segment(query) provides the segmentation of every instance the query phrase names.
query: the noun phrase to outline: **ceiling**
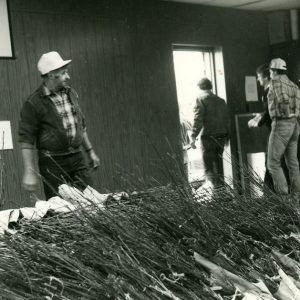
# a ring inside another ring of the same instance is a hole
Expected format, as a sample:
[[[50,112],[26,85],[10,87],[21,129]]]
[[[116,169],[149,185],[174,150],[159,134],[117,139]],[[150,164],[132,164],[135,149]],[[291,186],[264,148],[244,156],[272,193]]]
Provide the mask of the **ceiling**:
[[[205,5],[223,7],[240,9],[247,10],[253,10],[272,11],[285,10],[287,9],[300,8],[300,0],[163,0],[165,1],[189,3]]]

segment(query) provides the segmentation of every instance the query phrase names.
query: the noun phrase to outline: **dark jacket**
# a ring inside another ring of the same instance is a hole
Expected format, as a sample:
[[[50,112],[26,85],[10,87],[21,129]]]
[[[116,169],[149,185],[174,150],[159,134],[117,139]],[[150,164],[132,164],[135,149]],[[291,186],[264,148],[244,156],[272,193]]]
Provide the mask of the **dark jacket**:
[[[225,136],[229,134],[229,115],[226,103],[223,99],[215,95],[211,92],[206,92],[206,93],[198,97],[196,101],[196,105],[194,109],[194,122],[192,132],[192,137],[196,138],[202,129],[203,128],[201,135],[221,136]]]
[[[268,99],[267,97],[269,89],[267,88],[264,92],[262,98],[262,99],[264,110],[261,114],[261,118],[258,123],[259,128],[260,127],[264,125],[266,125],[270,130],[271,128],[271,126],[272,120],[271,120],[268,108]]]
[[[71,88],[67,88],[66,92],[74,107],[76,114],[77,121],[76,124],[76,136],[71,140],[66,134],[62,120],[57,111],[55,105],[48,95],[46,95],[42,86],[41,85],[24,103],[21,112],[21,116],[19,124],[19,142],[21,146],[25,144],[35,145],[38,150],[54,155],[73,153],[79,151],[79,148],[83,141],[83,134],[85,130],[85,122],[84,117],[79,106],[77,93]]]

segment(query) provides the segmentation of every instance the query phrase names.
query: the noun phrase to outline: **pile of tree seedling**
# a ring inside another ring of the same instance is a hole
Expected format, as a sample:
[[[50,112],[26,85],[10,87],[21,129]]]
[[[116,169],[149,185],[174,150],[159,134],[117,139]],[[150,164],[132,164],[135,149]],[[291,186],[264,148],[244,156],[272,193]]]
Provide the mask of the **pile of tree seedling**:
[[[261,292],[253,284],[261,280],[274,297],[257,299],[281,299],[277,294],[280,283],[277,270],[283,270],[296,284],[299,279],[300,247],[299,233],[300,227],[299,200],[295,197],[281,197],[263,188],[260,182],[256,183],[262,193],[258,198],[258,193],[253,192],[253,185],[242,193],[228,186],[218,190],[206,191],[205,197],[184,183],[155,188],[140,192],[130,193],[126,199],[115,200],[112,196],[104,204],[104,208],[96,205],[78,206],[76,210],[66,213],[50,213],[42,219],[37,221],[20,220],[15,226],[17,233],[0,237],[0,299],[92,299],[137,300],[174,299],[179,300],[242,299],[246,291],[252,288],[257,295]]]

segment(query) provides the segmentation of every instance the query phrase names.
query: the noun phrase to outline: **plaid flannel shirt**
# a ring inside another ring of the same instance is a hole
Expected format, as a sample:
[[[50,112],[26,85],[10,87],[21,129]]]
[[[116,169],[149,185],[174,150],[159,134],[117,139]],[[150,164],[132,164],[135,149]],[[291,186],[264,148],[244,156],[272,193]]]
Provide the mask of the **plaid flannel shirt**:
[[[54,103],[58,113],[62,120],[63,124],[64,127],[66,131],[66,135],[71,139],[69,140],[73,140],[76,134],[76,124],[77,120],[76,116],[76,112],[71,101],[68,97],[65,91],[63,89],[59,94],[57,93],[51,93],[47,87],[43,85],[44,89],[45,95],[49,95],[50,98],[53,102]]]
[[[269,112],[271,119],[282,118],[290,118],[295,117],[300,118],[300,91],[297,85],[290,81],[286,75],[278,75],[270,81],[268,97],[268,106]]]

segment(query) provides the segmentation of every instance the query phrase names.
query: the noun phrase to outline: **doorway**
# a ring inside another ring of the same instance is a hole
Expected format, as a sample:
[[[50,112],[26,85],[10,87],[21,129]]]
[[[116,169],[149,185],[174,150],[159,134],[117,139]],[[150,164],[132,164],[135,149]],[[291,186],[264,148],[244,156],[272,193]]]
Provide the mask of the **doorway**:
[[[223,63],[223,58],[221,49],[215,48],[191,47],[183,46],[173,46],[173,57],[178,103],[180,116],[181,128],[187,130],[187,140],[183,138],[183,151],[184,161],[187,168],[189,182],[204,181],[204,167],[201,152],[201,145],[199,135],[196,142],[196,149],[189,148],[188,143],[188,138],[191,134],[191,130],[194,115],[193,111],[199,91],[197,84],[201,78],[206,77],[211,80],[213,87],[213,92],[226,100],[225,83]],[[223,158],[224,172],[225,179],[228,183],[232,183],[232,171],[230,155],[230,146],[225,149]]]

